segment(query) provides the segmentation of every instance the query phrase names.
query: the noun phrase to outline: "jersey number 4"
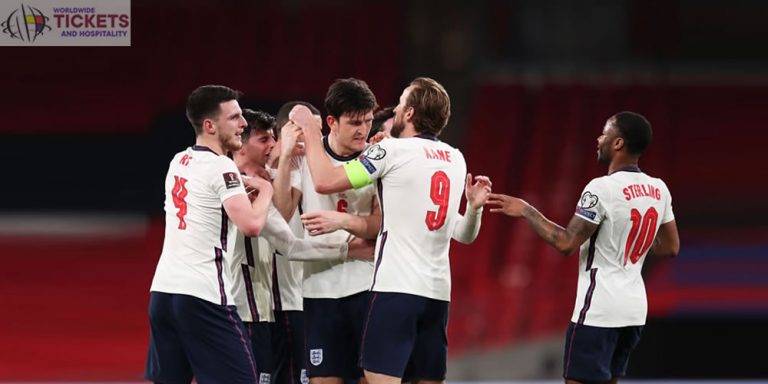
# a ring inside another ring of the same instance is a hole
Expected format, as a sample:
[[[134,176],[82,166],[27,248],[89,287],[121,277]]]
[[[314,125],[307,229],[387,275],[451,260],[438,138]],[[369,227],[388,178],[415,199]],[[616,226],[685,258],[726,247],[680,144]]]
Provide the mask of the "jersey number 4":
[[[438,171],[433,174],[431,178],[430,197],[433,203],[438,206],[438,211],[427,211],[425,220],[427,227],[430,231],[435,231],[442,227],[445,223],[448,208],[450,191],[450,180],[444,171]]]
[[[658,212],[652,207],[647,210],[645,214],[641,215],[640,211],[634,208],[630,211],[630,218],[632,222],[632,226],[625,247],[624,264],[625,266],[630,259],[634,265],[640,258],[650,247],[654,241],[656,225],[658,218]]]
[[[172,192],[172,195],[174,206],[179,209],[176,215],[179,219],[179,224],[178,229],[182,230],[186,230],[186,223],[184,218],[187,213],[187,204],[185,200],[188,193],[186,186],[187,179],[178,176],[174,176],[175,182]]]

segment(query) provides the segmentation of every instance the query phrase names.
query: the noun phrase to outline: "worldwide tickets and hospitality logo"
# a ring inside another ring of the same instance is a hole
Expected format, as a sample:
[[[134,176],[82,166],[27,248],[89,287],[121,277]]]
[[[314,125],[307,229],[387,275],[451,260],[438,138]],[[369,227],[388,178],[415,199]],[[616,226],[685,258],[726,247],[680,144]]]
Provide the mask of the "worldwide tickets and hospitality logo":
[[[14,9],[0,24],[2,29],[2,33],[10,36],[10,38],[32,43],[40,36],[46,32],[51,30],[51,26],[47,22],[51,19],[37,8],[22,3],[19,8]]]
[[[21,0],[25,3],[15,3],[11,1],[0,1],[0,46],[131,46],[131,15],[130,0]]]

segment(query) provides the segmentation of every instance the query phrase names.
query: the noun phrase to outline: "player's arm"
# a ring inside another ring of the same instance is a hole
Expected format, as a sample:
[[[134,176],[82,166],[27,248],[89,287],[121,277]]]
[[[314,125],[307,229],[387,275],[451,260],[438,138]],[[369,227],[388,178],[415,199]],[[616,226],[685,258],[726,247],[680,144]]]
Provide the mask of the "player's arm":
[[[655,256],[666,257],[675,257],[679,253],[680,243],[677,226],[675,220],[671,221],[660,225],[655,239],[652,245],[649,253]]]
[[[293,152],[299,136],[301,132],[301,128],[291,123],[289,123],[281,128],[281,150],[278,165],[273,183],[274,192],[273,199],[273,203],[285,220],[290,220],[301,198],[301,191],[291,186],[291,178],[292,164],[295,159]]]
[[[255,177],[245,180],[245,184],[259,194],[251,202],[246,194],[237,194],[223,201],[223,206],[228,216],[243,234],[250,237],[258,236],[264,227],[269,213],[269,207],[273,192],[271,184],[267,181],[258,177]]]
[[[490,194],[488,204],[496,207],[491,209],[491,212],[500,212],[513,217],[523,217],[539,236],[561,253],[565,255],[570,255],[596,231],[598,225],[581,218],[577,215],[574,215],[566,228],[564,228],[548,219],[534,207],[521,199],[501,194]]]
[[[301,216],[302,222],[305,228],[311,236],[334,232],[340,229],[348,232],[356,237],[366,239],[375,239],[380,229],[381,221],[381,213],[377,197],[373,196],[372,207],[371,214],[366,216],[353,215],[345,212],[327,211],[318,211],[306,213]]]
[[[297,238],[292,232],[290,228],[283,218],[278,214],[271,214],[262,235],[279,253],[290,260],[305,261],[332,260],[343,260],[350,258],[365,260],[371,260],[373,257],[373,245],[358,241],[329,243]]]
[[[322,194],[328,194],[342,191],[350,189],[354,187],[359,188],[349,178],[346,169],[351,162],[342,166],[334,167],[326,155],[322,146],[321,123],[315,119],[308,108],[302,105],[296,105],[289,114],[291,120],[297,125],[301,127],[305,138],[305,154],[316,191]]]
[[[467,174],[465,186],[465,193],[467,200],[467,205],[464,214],[458,222],[452,234],[452,238],[464,244],[471,244],[476,238],[480,229],[483,208],[486,203],[491,192],[491,188],[492,184],[489,178],[485,176],[476,176],[474,185],[472,182],[473,179],[471,174]]]

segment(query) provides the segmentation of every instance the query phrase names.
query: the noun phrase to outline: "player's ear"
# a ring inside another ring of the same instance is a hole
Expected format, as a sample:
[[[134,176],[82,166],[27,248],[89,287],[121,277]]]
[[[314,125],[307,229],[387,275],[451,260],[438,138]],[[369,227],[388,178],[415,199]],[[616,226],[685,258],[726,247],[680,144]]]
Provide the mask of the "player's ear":
[[[330,115],[329,114],[326,118],[326,122],[330,129],[335,130],[337,125],[339,124],[339,120],[337,120],[334,116]]]
[[[621,151],[625,145],[625,142],[623,138],[621,137],[616,137],[613,143],[613,147],[615,151]]]
[[[203,120],[203,131],[206,133],[211,134],[215,134],[216,129],[215,128],[213,120],[207,118]]]
[[[404,117],[406,121],[412,121],[415,112],[414,108],[410,106],[406,106],[405,109],[404,113]]]

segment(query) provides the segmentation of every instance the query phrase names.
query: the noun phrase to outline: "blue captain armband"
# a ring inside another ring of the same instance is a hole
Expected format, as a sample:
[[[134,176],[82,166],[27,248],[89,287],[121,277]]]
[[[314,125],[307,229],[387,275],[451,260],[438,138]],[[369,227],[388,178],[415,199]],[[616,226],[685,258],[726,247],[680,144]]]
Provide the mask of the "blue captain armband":
[[[370,168],[365,165],[361,160],[356,159],[343,164],[343,167],[349,180],[351,183],[353,188],[357,189],[365,186],[371,183],[372,181],[370,177],[369,170],[372,172],[376,170],[371,163],[366,160]]]

